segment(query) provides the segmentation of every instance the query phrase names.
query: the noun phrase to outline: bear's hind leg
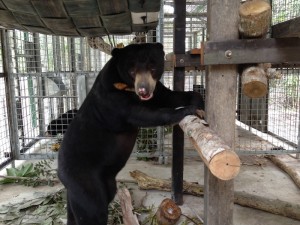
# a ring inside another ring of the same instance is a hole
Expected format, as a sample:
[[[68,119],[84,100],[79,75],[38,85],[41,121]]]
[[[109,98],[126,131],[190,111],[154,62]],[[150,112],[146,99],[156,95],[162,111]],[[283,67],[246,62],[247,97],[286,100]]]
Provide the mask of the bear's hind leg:
[[[71,204],[70,204],[68,196],[67,197],[67,225],[76,225],[76,223],[74,215],[72,211]]]
[[[107,225],[108,211],[108,205],[109,203],[107,197],[107,193],[105,193],[105,187],[103,184],[99,185],[99,182],[96,182],[92,189],[90,186],[88,189],[83,188],[82,190],[78,191],[79,189],[76,191],[72,188],[71,190],[67,189],[68,193],[67,192],[68,198],[68,225],[73,225],[74,220],[76,225]]]

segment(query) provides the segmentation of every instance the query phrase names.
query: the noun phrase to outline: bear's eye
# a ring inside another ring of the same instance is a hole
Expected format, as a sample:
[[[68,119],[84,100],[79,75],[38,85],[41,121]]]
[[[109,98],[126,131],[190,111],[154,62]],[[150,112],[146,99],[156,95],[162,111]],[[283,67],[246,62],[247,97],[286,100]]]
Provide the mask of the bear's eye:
[[[156,68],[151,68],[151,72],[152,74],[156,73]]]
[[[130,69],[129,71],[130,77],[131,75],[134,79],[135,75],[135,70],[134,69]]]

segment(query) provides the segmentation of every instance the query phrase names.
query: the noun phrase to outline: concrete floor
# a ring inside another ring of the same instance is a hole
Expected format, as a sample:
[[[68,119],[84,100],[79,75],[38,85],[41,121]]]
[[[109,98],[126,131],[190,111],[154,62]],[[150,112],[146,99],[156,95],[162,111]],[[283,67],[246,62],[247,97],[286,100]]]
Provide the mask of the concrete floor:
[[[263,196],[272,199],[277,199],[300,204],[300,190],[293,182],[287,174],[283,172],[275,166],[268,160],[262,157],[252,156],[245,156],[240,158],[243,164],[239,174],[235,179],[234,185],[236,191],[243,191],[254,195]],[[300,221],[295,220],[242,206],[234,205],[234,225],[300,225]],[[134,180],[130,177],[129,172],[135,170],[139,170],[151,176],[158,178],[167,179],[171,178],[171,165],[158,165],[152,162],[137,161],[133,158],[131,158],[124,169],[118,175],[118,180]],[[197,182],[203,185],[204,167],[199,157],[186,157],[184,167],[184,180],[191,182]],[[171,198],[170,193],[157,191],[140,191],[136,185],[133,189],[134,197],[136,204],[140,203],[142,199],[144,205],[151,206],[151,205],[158,206],[164,198]],[[194,217],[196,213],[203,218],[204,198],[184,195],[184,203],[181,207],[183,213]],[[300,174],[300,161],[292,158],[288,156],[284,156],[290,164],[297,168]]]
[[[277,199],[300,204],[300,190],[293,182],[288,175],[283,172],[266,159],[261,156],[245,156],[240,158],[243,164],[240,173],[235,179],[235,191],[242,191],[256,195],[267,197],[271,199]],[[245,207],[234,205],[234,225],[300,225],[300,221]],[[124,169],[119,174],[117,179],[121,181],[133,181],[129,174],[130,171],[139,170],[151,176],[164,179],[171,179],[171,165],[160,165],[151,161],[148,162],[138,161],[133,156],[128,162]],[[46,187],[48,186],[34,188],[15,185],[4,185],[0,187],[0,206],[9,202],[23,201],[33,197],[33,193],[41,193],[54,192],[61,188],[61,184],[54,187]],[[132,191],[135,205],[139,206],[141,203],[146,206],[158,206],[164,198],[171,198],[171,193],[159,191],[140,191],[136,185],[129,182],[129,185]],[[185,157],[184,176],[184,180],[192,182],[197,182],[203,185],[203,180],[204,168],[203,164],[198,156]],[[184,203],[181,207],[183,214],[195,217],[196,214],[203,218],[203,213],[204,201],[202,197],[198,197],[186,195],[184,197]],[[288,156],[283,156],[289,164],[298,169],[300,174],[300,160],[294,159]]]

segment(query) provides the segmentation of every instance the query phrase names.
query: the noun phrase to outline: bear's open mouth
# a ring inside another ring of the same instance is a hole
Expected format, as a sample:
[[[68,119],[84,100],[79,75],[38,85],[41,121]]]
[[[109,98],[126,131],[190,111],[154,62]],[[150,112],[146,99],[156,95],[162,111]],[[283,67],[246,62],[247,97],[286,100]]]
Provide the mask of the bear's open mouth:
[[[146,101],[152,98],[153,97],[153,93],[149,93],[151,94],[139,95],[139,96],[141,100]]]

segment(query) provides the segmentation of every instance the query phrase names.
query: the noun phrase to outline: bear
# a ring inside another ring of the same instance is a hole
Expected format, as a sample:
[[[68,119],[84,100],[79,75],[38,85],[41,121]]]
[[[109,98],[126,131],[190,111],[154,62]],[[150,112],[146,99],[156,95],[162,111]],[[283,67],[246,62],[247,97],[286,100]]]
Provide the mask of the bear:
[[[48,135],[55,136],[59,134],[64,134],[66,131],[68,127],[68,126],[76,115],[78,111],[77,109],[71,109],[73,110],[68,110],[68,111],[62,114],[56,119],[52,120],[47,127],[47,129],[46,134]]]
[[[112,50],[112,56],[99,73],[91,89],[76,115],[70,124],[64,136],[58,156],[58,175],[67,190],[67,225],[107,225],[109,204],[114,198],[117,190],[116,175],[125,165],[132,152],[138,132],[140,127],[149,127],[178,124],[186,115],[191,115],[204,110],[204,102],[201,93],[172,91],[163,85],[160,80],[164,71],[164,54],[163,45],[159,43],[144,43],[140,44],[131,44],[123,48]]]

